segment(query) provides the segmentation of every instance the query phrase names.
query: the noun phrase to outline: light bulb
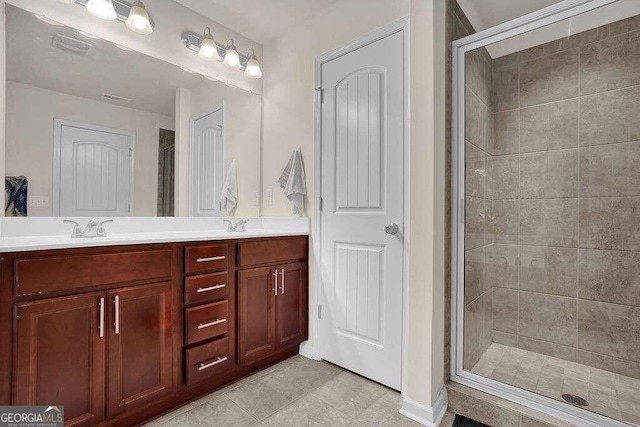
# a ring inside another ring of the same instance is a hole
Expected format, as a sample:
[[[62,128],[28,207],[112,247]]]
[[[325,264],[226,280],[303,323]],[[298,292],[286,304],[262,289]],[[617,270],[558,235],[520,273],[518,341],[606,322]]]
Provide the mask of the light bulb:
[[[124,24],[131,30],[139,34],[147,35],[153,33],[153,27],[152,27],[148,13],[144,5],[141,1],[136,1],[132,7],[130,11],[129,15]]]
[[[253,52],[248,61],[244,72],[245,76],[249,78],[258,79],[262,77],[262,73],[261,70],[260,65],[255,54]]]
[[[86,5],[86,9],[93,15],[101,19],[108,20],[114,20],[117,18],[117,14],[113,5],[112,0],[89,0]]]
[[[213,37],[210,32],[210,29],[207,27],[204,32],[204,33],[200,48],[198,52],[198,56],[203,59],[210,60],[219,60],[219,55],[215,41]]]
[[[228,67],[234,69],[238,69],[240,66],[240,60],[239,55],[235,46],[232,39],[228,43],[223,63]]]

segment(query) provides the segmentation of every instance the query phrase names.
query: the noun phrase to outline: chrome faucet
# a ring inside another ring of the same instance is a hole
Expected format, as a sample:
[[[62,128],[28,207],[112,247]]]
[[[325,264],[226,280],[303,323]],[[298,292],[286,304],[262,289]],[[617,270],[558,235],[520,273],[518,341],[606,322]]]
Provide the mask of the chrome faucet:
[[[83,231],[81,228],[79,223],[75,221],[65,219],[62,223],[70,223],[75,225],[71,233],[72,238],[99,237],[106,237],[106,231],[103,224],[110,222],[114,221],[111,219],[99,222],[98,220],[94,219],[89,220]]]
[[[246,232],[246,229],[245,225],[250,221],[247,219],[243,219],[239,221],[235,224],[231,223],[233,222],[225,219],[224,222],[228,223],[227,228],[227,232]]]

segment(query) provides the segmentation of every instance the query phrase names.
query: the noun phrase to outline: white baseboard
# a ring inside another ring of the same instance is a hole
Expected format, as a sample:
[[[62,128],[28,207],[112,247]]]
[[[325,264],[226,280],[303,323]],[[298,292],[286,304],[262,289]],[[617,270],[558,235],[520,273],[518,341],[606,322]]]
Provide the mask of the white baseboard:
[[[439,393],[433,406],[431,407],[405,397],[403,400],[403,405],[399,412],[405,416],[425,426],[432,427],[438,427],[443,419],[447,409],[448,403],[446,388],[443,386]]]
[[[313,356],[313,347],[309,341],[308,340],[303,342],[302,342],[299,347],[299,354],[309,359],[316,360]]]

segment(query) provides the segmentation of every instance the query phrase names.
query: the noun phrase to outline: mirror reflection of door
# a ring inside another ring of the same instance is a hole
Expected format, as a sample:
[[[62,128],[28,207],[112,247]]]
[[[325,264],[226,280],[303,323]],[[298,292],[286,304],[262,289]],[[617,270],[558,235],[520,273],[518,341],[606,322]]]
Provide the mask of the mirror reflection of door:
[[[192,216],[218,216],[223,215],[221,207],[221,195],[224,182],[224,132],[223,128],[224,114],[222,106],[191,118],[191,148],[192,170],[191,176]]]
[[[175,177],[175,132],[170,130],[159,129],[159,149],[158,172],[158,205],[157,216],[174,216],[174,199]]]
[[[54,212],[61,216],[131,216],[133,210],[132,189],[134,149],[135,134],[127,131],[61,120],[55,120],[56,129],[54,141],[55,149],[54,169],[56,176],[54,180]]]

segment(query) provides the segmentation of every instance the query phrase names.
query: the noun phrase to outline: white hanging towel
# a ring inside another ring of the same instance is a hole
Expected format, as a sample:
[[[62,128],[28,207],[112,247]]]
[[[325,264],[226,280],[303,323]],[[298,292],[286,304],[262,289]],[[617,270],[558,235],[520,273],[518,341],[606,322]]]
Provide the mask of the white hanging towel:
[[[226,176],[221,195],[221,208],[225,213],[226,215],[230,215],[237,205],[238,196],[236,162],[234,158],[229,165]]]
[[[281,175],[278,181],[288,200],[291,202],[294,214],[301,216],[304,214],[304,198],[306,194],[306,180],[301,150],[299,146],[293,153],[287,165]]]

